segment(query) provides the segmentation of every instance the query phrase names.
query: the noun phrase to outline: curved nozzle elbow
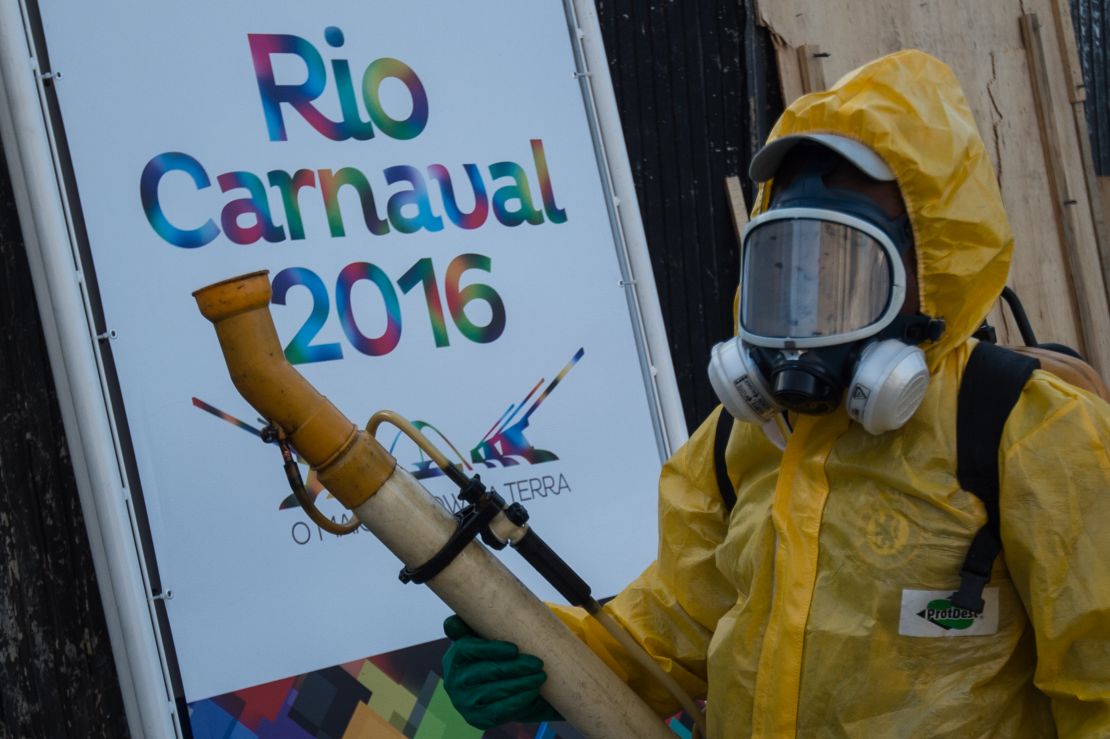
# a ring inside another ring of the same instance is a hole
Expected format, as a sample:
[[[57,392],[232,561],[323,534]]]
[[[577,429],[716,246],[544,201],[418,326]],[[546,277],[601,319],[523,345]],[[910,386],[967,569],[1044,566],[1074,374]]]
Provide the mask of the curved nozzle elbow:
[[[285,358],[269,309],[271,289],[267,271],[260,271],[225,280],[200,289],[193,293],[202,314],[213,323],[233,383],[243,398],[265,418],[282,429],[302,459],[315,468],[322,484],[348,508],[354,508],[370,497],[392,473],[396,462],[369,433],[359,431],[341,412],[294,369]]]

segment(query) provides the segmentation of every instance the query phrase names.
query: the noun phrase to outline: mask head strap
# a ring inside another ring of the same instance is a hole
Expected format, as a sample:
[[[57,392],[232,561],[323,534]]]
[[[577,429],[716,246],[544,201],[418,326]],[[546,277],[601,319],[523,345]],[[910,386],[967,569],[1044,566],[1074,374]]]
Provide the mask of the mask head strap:
[[[877,335],[877,339],[896,339],[910,345],[917,345],[927,342],[935,342],[942,336],[946,328],[946,323],[943,318],[934,318],[921,313],[914,315],[901,315],[897,317]]]

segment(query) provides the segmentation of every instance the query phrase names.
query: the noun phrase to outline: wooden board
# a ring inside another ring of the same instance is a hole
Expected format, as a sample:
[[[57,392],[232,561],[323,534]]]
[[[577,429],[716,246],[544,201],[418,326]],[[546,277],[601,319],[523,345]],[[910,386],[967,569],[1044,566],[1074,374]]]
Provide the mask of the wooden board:
[[[1066,75],[1068,97],[1072,104],[1077,142],[1081,151],[1081,160],[1094,230],[1101,266],[1102,277],[1107,294],[1110,300],[1110,225],[1105,212],[1092,151],[1091,139],[1087,118],[1088,91],[1082,72],[1075,29],[1068,0],[1052,0],[1053,17],[1062,64]],[[1097,95],[1090,99],[1093,104],[1102,103]]]
[[[1105,292],[1091,280],[1083,279],[1089,271],[1098,274],[1100,268],[1097,251],[1086,253],[1079,245],[1079,223],[1084,214],[1078,210],[1079,201],[1077,193],[1069,186],[1062,148],[1062,135],[1054,115],[1053,93],[1048,73],[1048,59],[1043,49],[1044,41],[1040,19],[1035,13],[1021,16],[1020,23],[1034,96],[1052,203],[1069,276],[1082,341],[1081,351],[1090,356],[1099,356],[1103,352],[1110,352],[1110,335],[1099,331],[1099,315],[1093,312],[1101,310],[1104,317],[1107,313]]]
[[[798,65],[800,73],[802,90],[806,93],[821,91],[827,89],[827,85],[824,70],[823,59],[828,55],[816,44],[805,44],[797,48],[798,58]]]
[[[1102,278],[1108,301],[1110,301],[1110,223],[1105,208],[1105,203],[1094,164],[1089,129],[1087,123],[1085,102],[1073,102],[1077,138],[1082,154],[1085,181],[1099,258],[1101,262]]]
[[[1069,101],[1073,103],[1086,101],[1086,90],[1080,62],[1074,28],[1071,17],[1068,0],[1052,0],[1053,23],[1057,34],[1057,44],[1060,50],[1061,58],[1067,83],[1066,93]]]
[[[740,244],[741,235],[749,220],[749,209],[745,201],[739,177],[734,175],[725,179],[726,192],[728,199],[730,214],[737,240],[737,244]]]
[[[1081,346],[1083,334],[1071,278],[1081,281],[1088,296],[1092,347],[1085,347],[1092,363],[1105,377],[1110,375],[1110,316],[1083,167],[1083,153],[1077,139],[1072,98],[1077,94],[1062,61],[1068,49],[1060,47],[1062,34],[1054,27],[1058,0],[996,0],[992,2],[908,3],[880,0],[865,14],[854,0],[763,0],[758,3],[758,16],[782,48],[777,58],[787,61],[782,86],[787,103],[802,85],[796,50],[803,45],[819,45],[828,56],[821,59],[829,82],[866,62],[901,48],[920,48],[951,65],[961,82],[995,168],[1015,236],[1015,250],[1010,282],[1023,301],[1040,339]],[[1062,179],[1077,214],[1074,225],[1076,251],[1086,268],[1071,276],[1046,178],[1045,157],[1019,19],[1024,13],[1036,13],[1046,27],[1041,35],[1045,52],[1047,85],[1053,94],[1051,117],[1060,136]]]
[[[783,101],[787,104],[806,92],[803,81],[803,75],[799,61],[798,49],[786,43],[781,36],[772,33]]]
[[[1101,191],[1101,204],[1104,221],[1110,222],[1110,176],[1098,177]]]

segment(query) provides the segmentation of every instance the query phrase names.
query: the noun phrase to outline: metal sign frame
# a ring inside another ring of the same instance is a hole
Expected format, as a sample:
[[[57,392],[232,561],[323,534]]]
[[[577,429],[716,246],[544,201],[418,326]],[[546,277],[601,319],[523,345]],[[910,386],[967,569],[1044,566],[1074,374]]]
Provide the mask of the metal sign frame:
[[[69,168],[64,132],[51,86],[64,70],[49,70],[35,0],[0,0],[0,132],[16,199],[47,345],[130,729],[133,736],[166,737],[183,736],[179,686],[175,688],[172,648],[159,605],[162,597],[144,536],[143,513],[129,441],[119,402],[110,348],[111,333],[105,330],[73,176]],[[596,11],[591,0],[563,0],[603,184],[609,195],[608,207],[638,341],[645,386],[649,391],[661,461],[687,438],[685,424]]]

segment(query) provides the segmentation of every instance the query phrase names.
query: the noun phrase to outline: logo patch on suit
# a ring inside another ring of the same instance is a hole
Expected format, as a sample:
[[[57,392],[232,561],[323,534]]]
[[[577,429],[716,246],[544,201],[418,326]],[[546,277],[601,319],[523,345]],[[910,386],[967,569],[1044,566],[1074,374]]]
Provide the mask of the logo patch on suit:
[[[918,637],[943,637],[988,635],[997,633],[999,612],[998,601],[998,587],[984,589],[984,610],[980,615],[955,606],[949,601],[953,591],[903,590],[899,626],[899,635]]]
[[[905,517],[899,513],[889,510],[880,510],[871,514],[867,519],[865,525],[866,537],[869,547],[877,554],[884,557],[890,557],[899,553],[907,544],[910,532],[909,524]]]

